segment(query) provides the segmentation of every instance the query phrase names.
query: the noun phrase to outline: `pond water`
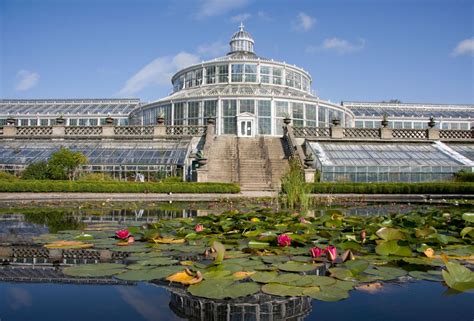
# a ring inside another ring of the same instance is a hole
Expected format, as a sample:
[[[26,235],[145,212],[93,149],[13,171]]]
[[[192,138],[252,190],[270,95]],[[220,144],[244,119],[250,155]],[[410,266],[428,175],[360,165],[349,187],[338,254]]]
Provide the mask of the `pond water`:
[[[381,281],[374,287],[350,291],[349,298],[336,302],[325,302],[304,297],[278,297],[261,293],[249,297],[230,300],[212,300],[192,296],[182,287],[170,287],[168,283],[123,281],[107,278],[91,278],[79,280],[67,277],[60,273],[56,263],[30,259],[5,261],[0,268],[0,321],[29,320],[133,320],[191,320],[208,321],[247,320],[251,321],[344,320],[474,320],[474,294],[450,290],[443,283],[418,280],[408,277],[402,277],[397,281]],[[209,203],[193,204],[60,204],[49,204],[33,207],[30,203],[20,207],[6,206],[0,209],[0,263],[2,259],[2,248],[29,245],[35,236],[62,231],[104,226],[120,228],[177,218],[192,218],[225,211],[234,208],[236,204]],[[414,210],[431,210],[431,206],[389,204],[381,205],[359,204],[345,204],[344,206],[314,207],[312,216],[336,212],[348,215],[372,216],[390,213],[404,213]],[[242,212],[256,207],[246,205],[239,208]],[[440,206],[444,210],[449,210],[450,206]],[[472,210],[471,206],[465,206],[465,211]]]

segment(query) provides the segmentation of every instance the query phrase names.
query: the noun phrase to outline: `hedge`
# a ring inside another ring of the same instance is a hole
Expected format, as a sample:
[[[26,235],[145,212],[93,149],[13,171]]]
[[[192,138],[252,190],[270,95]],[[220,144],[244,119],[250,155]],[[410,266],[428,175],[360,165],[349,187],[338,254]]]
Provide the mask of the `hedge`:
[[[103,193],[196,193],[236,193],[240,192],[240,188],[237,184],[223,183],[199,183],[193,182],[151,183],[96,181],[64,181],[42,180],[20,180],[18,181],[0,181],[0,192],[80,192]]]
[[[308,189],[310,193],[343,193],[366,194],[474,194],[474,183],[448,182],[413,183],[400,183],[396,182],[390,183],[336,183],[320,182],[318,183],[312,183],[308,184]]]

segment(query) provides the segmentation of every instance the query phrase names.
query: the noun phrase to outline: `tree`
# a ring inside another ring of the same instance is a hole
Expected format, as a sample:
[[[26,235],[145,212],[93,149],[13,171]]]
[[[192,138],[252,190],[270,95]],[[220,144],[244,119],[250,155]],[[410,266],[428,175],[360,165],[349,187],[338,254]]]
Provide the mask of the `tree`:
[[[49,177],[48,165],[46,161],[40,161],[38,162],[29,164],[26,168],[21,174],[21,178],[23,179],[30,180],[41,180],[48,179]]]
[[[73,152],[66,148],[62,148],[58,151],[53,153],[50,158],[48,162],[48,171],[50,179],[63,180],[67,179],[74,180],[76,176],[77,170],[79,166],[87,163],[88,161],[86,156],[80,152]]]

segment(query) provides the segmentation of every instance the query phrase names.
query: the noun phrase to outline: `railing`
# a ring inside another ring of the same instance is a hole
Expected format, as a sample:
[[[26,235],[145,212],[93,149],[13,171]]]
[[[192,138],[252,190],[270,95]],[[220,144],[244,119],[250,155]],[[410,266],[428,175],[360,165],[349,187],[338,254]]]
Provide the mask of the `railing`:
[[[167,126],[160,124],[153,126],[115,126],[111,125],[97,126],[65,126],[61,125],[49,126],[13,126],[7,125],[0,128],[0,139],[4,138],[11,139],[76,139],[83,138],[110,139],[117,138],[124,139],[128,138],[135,139],[139,138],[144,139],[152,139],[156,137],[164,138],[177,136],[182,137],[205,136],[207,131],[207,126],[184,125],[180,126]]]
[[[380,136],[380,130],[375,128],[344,128],[343,132],[345,137],[352,138],[379,138]]]
[[[20,126],[16,127],[16,135],[19,136],[23,137],[28,136],[51,136],[53,132],[53,127],[51,126],[27,126],[23,127]]]
[[[288,125],[284,127],[284,133],[283,138],[287,148],[290,157],[296,158],[298,161],[302,169],[306,168],[305,167],[304,162],[305,156],[303,151],[301,145],[296,142],[296,140],[295,136],[293,132],[293,127],[289,125]]]
[[[166,135],[177,136],[202,136],[206,134],[206,132],[207,126],[195,125],[188,125],[190,126],[182,125],[176,125],[174,126],[167,126],[166,129]]]
[[[369,140],[387,139],[406,140],[442,140],[447,141],[470,140],[474,140],[474,130],[441,130],[436,128],[422,129],[402,129],[380,128],[343,128],[338,126],[334,126],[330,128],[304,127],[294,127],[293,132],[295,137],[321,140],[332,139],[354,139],[358,140],[362,139]]]
[[[440,130],[440,139],[451,139],[455,140],[460,139],[470,139],[474,138],[474,131],[472,130]]]
[[[309,127],[293,127],[293,132],[296,138],[297,137],[330,137],[330,128]]]
[[[115,126],[114,129],[114,135],[119,136],[152,136],[154,132],[154,126]]]
[[[70,127],[65,127],[65,136],[89,137],[101,136],[103,131],[102,132],[102,127],[96,126],[84,126],[86,127],[78,126],[68,126]]]
[[[428,137],[428,131],[424,129],[393,129],[392,132],[393,138],[408,139],[427,139]]]

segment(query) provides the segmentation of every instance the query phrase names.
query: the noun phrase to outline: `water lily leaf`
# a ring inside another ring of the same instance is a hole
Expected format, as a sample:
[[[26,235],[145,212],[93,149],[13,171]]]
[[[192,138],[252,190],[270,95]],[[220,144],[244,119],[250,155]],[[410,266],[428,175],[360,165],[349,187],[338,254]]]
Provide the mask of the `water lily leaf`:
[[[302,276],[302,280],[307,280],[311,282],[306,284],[305,286],[314,286],[312,287],[319,286],[330,286],[335,285],[338,281],[335,279],[331,277],[324,276],[308,275],[304,275],[306,276]]]
[[[248,242],[248,246],[249,248],[262,249],[270,247],[270,243],[266,242],[263,242],[251,240],[251,241]]]
[[[436,233],[436,229],[435,229],[432,227],[425,227],[427,228],[419,229],[415,229],[415,236],[418,238],[424,238],[432,234]]]
[[[159,238],[155,238],[151,239],[154,240],[152,241],[158,244],[181,244],[185,242],[185,239],[166,238],[157,237]]]
[[[352,290],[357,283],[349,281],[346,281],[336,280],[336,283],[332,286],[334,286],[343,290],[347,290],[346,291]],[[328,286],[327,284],[326,286]]]
[[[98,264],[86,264],[67,267],[63,269],[63,273],[70,276],[83,277],[98,277],[111,276],[125,271],[126,266],[122,264],[110,263],[100,263]]]
[[[249,231],[242,233],[243,236],[248,238],[255,237],[259,235],[264,232],[264,230],[256,229],[258,230]]]
[[[396,240],[392,240],[388,241],[383,241],[378,244],[375,249],[376,253],[383,256],[395,255],[398,256],[411,256],[412,252],[410,248],[407,246],[402,246],[398,245],[398,241]]]
[[[137,261],[137,263],[144,265],[163,266],[168,265],[172,265],[179,262],[180,261],[167,257],[156,257],[152,258],[140,261]]]
[[[79,241],[70,241],[61,240],[46,244],[44,246],[45,248],[54,249],[79,249],[90,248],[94,247],[94,244],[86,243]]]
[[[267,294],[279,296],[304,296],[304,290],[306,289],[305,287],[301,287],[281,284],[271,283],[262,286],[262,287],[261,291]]]
[[[425,257],[419,257],[415,258],[402,258],[403,261],[410,264],[418,265],[437,266],[444,266],[444,264],[442,260],[438,259],[432,259]]]
[[[217,279],[215,280],[205,280],[195,285],[191,285],[188,290],[192,295],[212,299],[224,299],[228,298],[233,299],[249,295],[254,294],[260,291],[260,287],[258,284],[251,282],[235,283],[231,280],[223,279]]]
[[[340,267],[336,267],[334,268],[330,268],[329,271],[332,277],[336,278],[340,280],[351,280],[354,278],[354,274],[348,269]]]
[[[474,227],[466,227],[460,232],[460,236],[464,239],[466,236],[470,236],[468,237],[474,238]]]
[[[276,272],[258,272],[252,275],[251,274],[251,279],[256,282],[261,283],[270,283],[278,277],[278,273]]]
[[[407,274],[407,272],[406,271],[399,268],[389,267],[380,266],[376,266],[376,267],[368,269],[363,273],[365,273],[370,275],[374,275],[384,280],[389,280],[396,279]]]
[[[162,279],[166,277],[182,270],[182,266],[163,266],[161,267],[151,268],[147,268],[139,270],[132,270],[122,273],[115,275],[114,277],[121,280],[132,281],[148,281]]]
[[[474,213],[464,213],[462,216],[463,219],[468,222],[473,223],[474,223]]]
[[[293,272],[304,272],[311,271],[317,268],[319,266],[315,264],[312,264],[302,263],[291,261],[287,261],[289,262],[278,264],[276,266],[277,268],[282,271]]]
[[[205,272],[203,275],[204,280],[205,279],[210,279],[227,278],[231,278],[232,274],[231,271],[225,270],[218,270],[216,271]]]
[[[368,261],[357,259],[359,260],[348,261],[344,264],[353,274],[357,274],[362,272],[366,270],[369,266],[369,262]]]
[[[361,249],[361,245],[357,242],[353,241],[347,241],[345,242],[339,243],[338,246],[339,247],[343,250],[351,250],[358,251]]]
[[[384,240],[388,241],[397,240],[401,240],[405,238],[405,234],[401,231],[398,229],[387,227],[383,227],[376,231],[376,235],[378,236]]]
[[[282,263],[286,262],[290,260],[288,256],[265,256],[261,258],[264,263],[271,264]]]
[[[342,300],[346,299],[350,296],[349,295],[348,291],[335,287],[325,287],[321,286],[319,292],[313,291],[315,292],[309,292],[309,291],[303,294],[310,296],[311,298],[316,299],[322,301],[333,302]]]
[[[250,272],[242,271],[238,271],[240,272],[235,272],[233,275],[234,278],[239,280],[247,278],[256,273],[255,271]]]
[[[470,270],[466,267],[454,262],[446,262],[446,270],[442,270],[442,275],[447,285],[451,288],[461,292],[469,290],[474,288],[474,272]]]
[[[438,272],[438,274],[436,274],[430,273],[430,271],[426,272],[420,271],[410,271],[409,274],[412,277],[419,280],[425,280],[430,281],[441,282],[443,281],[443,277],[442,276],[441,271],[431,271],[433,272]]]
[[[186,269],[186,270],[178,272],[167,277],[166,279],[167,281],[180,283],[184,285],[189,285],[196,284],[202,281],[203,278],[201,272],[197,271],[196,273],[192,273],[190,270]]]

